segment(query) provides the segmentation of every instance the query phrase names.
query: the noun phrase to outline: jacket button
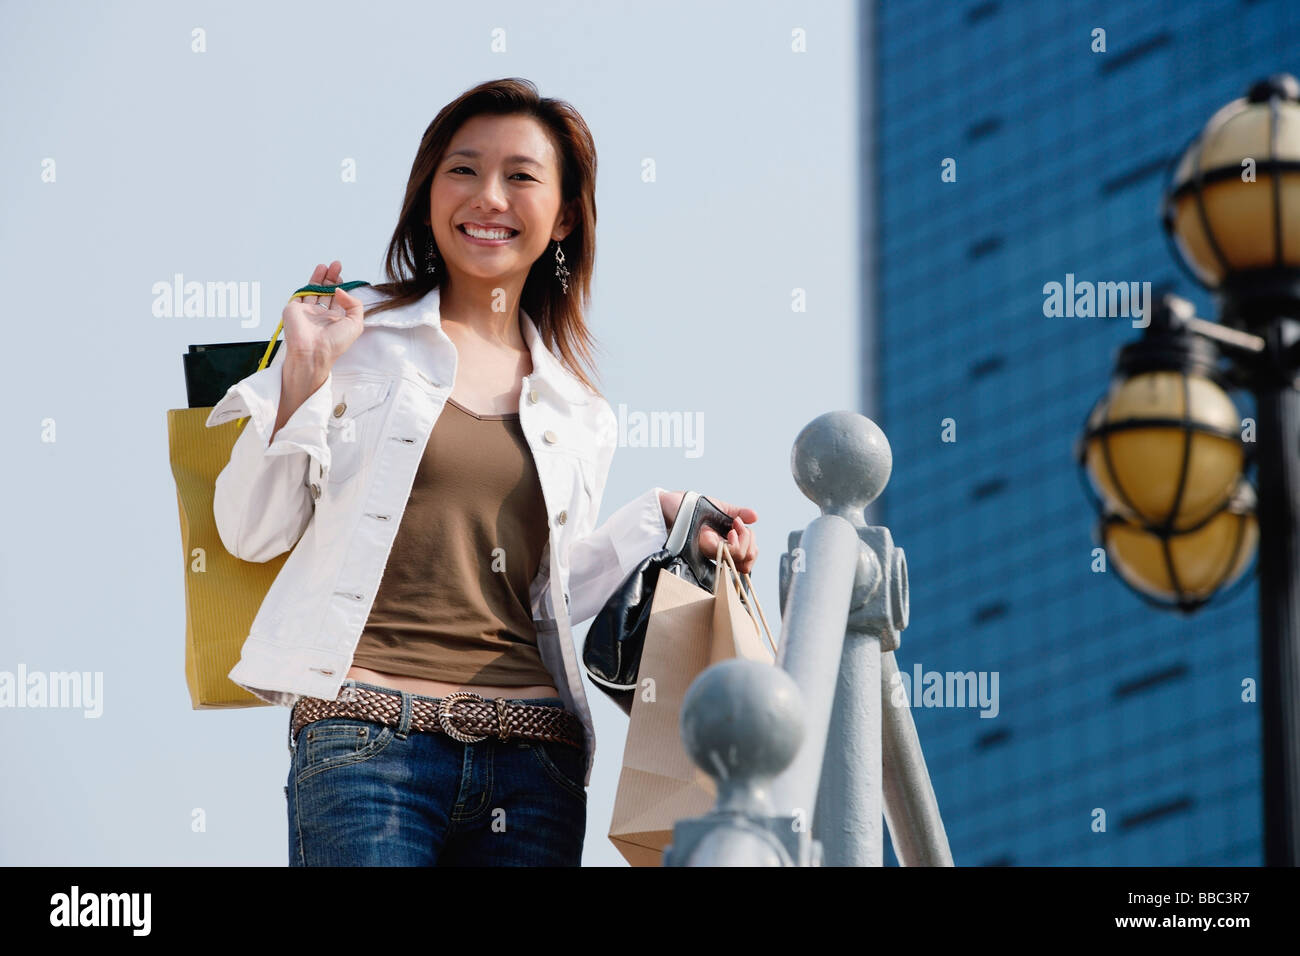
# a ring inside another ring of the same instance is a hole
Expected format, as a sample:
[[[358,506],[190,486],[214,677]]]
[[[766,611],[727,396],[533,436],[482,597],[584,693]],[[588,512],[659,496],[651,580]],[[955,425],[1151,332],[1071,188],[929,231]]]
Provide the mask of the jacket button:
[[[537,390],[533,389],[528,392],[528,399],[530,403],[536,404],[539,399]]]
[[[566,524],[567,516],[567,510],[561,510],[557,516],[557,520],[560,525]]]
[[[556,433],[552,430],[546,430],[543,436],[544,439],[547,443],[552,444],[556,443],[558,439]]]
[[[340,402],[334,407],[333,412],[334,417],[341,417],[344,413],[346,409],[346,402]]]
[[[321,492],[320,485],[314,482],[310,486],[313,499],[319,499]]]

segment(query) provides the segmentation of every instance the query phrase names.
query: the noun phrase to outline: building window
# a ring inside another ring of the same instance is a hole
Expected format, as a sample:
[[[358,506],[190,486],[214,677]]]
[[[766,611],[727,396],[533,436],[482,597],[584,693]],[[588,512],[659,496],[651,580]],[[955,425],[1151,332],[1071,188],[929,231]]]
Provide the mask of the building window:
[[[1102,74],[1112,73],[1139,60],[1152,53],[1169,45],[1172,41],[1172,35],[1166,32],[1162,32],[1149,37],[1126,49],[1113,55],[1106,56],[1100,63],[1099,70]]]
[[[994,116],[978,121],[967,128],[965,135],[967,141],[973,142],[991,135],[1001,128],[1002,122],[999,117]]]
[[[1188,673],[1188,666],[1183,662],[1179,662],[1171,666],[1147,673],[1120,683],[1114,687],[1113,696],[1117,699],[1128,697],[1145,691],[1164,683],[1182,678]]]
[[[1133,829],[1165,818],[1192,808],[1193,802],[1192,797],[1184,795],[1178,798],[1159,804],[1153,805],[1122,817],[1119,824],[1121,830]]]
[[[1003,617],[1008,613],[1009,608],[1006,602],[999,601],[976,608],[972,615],[972,623],[978,625]]]
[[[969,377],[973,379],[980,379],[1001,369],[1005,363],[1004,357],[1000,355],[993,355],[980,360],[972,364],[968,370]]]
[[[1169,164],[1169,157],[1165,156],[1147,160],[1117,175],[1106,180],[1101,184],[1100,191],[1103,196],[1111,195],[1138,184],[1166,170]]]
[[[974,745],[977,749],[987,749],[996,745],[1004,742],[1010,738],[1012,732],[1007,728],[1001,728],[984,733],[976,738]]]
[[[993,496],[1003,491],[1006,485],[1005,479],[999,477],[981,483],[973,487],[970,496],[972,500],[982,500]]]
[[[968,258],[973,259],[978,259],[990,254],[1003,246],[1003,240],[1001,236],[993,235],[981,239],[972,244],[968,249]]]

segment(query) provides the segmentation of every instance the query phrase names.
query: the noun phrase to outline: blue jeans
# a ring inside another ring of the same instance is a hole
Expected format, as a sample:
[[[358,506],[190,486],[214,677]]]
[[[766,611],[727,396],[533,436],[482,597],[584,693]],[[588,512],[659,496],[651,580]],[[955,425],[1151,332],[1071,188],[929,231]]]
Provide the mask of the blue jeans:
[[[402,695],[401,727],[395,728],[355,718],[327,718],[304,725],[294,746],[286,788],[290,866],[580,866],[586,823],[585,752],[565,744],[490,738],[465,744],[444,734],[410,730],[411,701],[421,696],[347,679],[348,684]],[[564,707],[559,698],[538,698],[527,702]]]

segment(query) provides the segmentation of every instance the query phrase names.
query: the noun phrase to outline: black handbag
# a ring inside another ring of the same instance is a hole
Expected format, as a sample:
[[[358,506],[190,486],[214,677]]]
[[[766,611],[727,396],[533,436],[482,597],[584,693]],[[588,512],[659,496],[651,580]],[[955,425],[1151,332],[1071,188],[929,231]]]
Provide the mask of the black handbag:
[[[627,578],[594,619],[584,641],[583,664],[592,681],[630,716],[656,583],[662,569],[709,591],[714,590],[716,567],[713,559],[700,552],[698,541],[701,527],[707,524],[725,538],[734,520],[698,492],[686,492],[664,548],[646,557]]]

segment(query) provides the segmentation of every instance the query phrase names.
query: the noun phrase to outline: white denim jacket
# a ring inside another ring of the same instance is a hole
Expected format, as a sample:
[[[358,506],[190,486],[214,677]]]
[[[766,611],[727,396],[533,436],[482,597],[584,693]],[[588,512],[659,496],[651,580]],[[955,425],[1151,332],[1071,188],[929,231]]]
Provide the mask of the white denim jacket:
[[[338,360],[327,379],[293,414],[268,445],[278,415],[284,345],[267,367],[232,386],[206,419],[208,428],[249,415],[215,486],[214,515],[221,541],[230,553],[246,561],[263,562],[292,549],[259,608],[230,679],[269,703],[291,706],[301,694],[334,700],[341,688],[374,599],[429,436],[454,386],[458,357],[453,342],[441,328],[437,289],[418,302],[365,318],[362,334]],[[532,453],[546,504],[550,534],[530,595],[540,654],[567,708],[580,718],[588,745],[584,784],[589,782],[596,741],[571,626],[593,617],[643,558],[664,546],[668,535],[655,486],[617,509],[598,528],[594,527],[617,442],[617,419],[609,405],[564,368],[545,345],[532,319],[523,311],[521,319],[534,370],[521,381],[519,421]],[[383,297],[365,285],[352,291],[368,307]],[[566,599],[557,610],[553,597],[554,582],[560,581]]]

